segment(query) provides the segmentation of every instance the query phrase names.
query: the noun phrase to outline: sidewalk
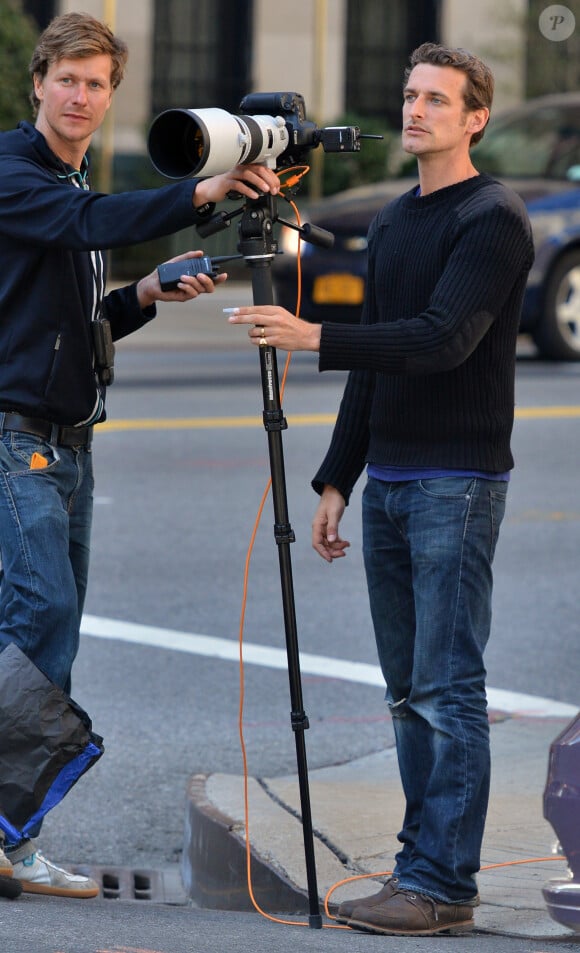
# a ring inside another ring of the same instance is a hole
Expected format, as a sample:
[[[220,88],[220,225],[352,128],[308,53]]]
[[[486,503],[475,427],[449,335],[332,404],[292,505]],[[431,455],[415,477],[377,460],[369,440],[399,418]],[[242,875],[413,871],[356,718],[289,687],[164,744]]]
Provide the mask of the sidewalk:
[[[572,938],[576,935],[550,918],[541,889],[549,879],[566,877],[567,863],[552,856],[557,838],[543,815],[543,795],[547,774],[549,746],[576,714],[571,707],[570,718],[513,716],[491,713],[492,791],[479,878],[481,905],[475,912],[475,930],[496,935],[537,938]],[[396,833],[402,821],[403,804],[394,749],[390,749],[353,762],[310,771],[309,784],[315,842],[316,874],[322,914],[324,898],[333,885],[356,874],[391,871],[397,845]],[[193,777],[190,785],[183,873],[187,893],[203,907],[239,910],[252,909],[246,887],[243,777],[214,775]],[[254,895],[265,912],[308,913],[308,890],[301,823],[298,780],[295,776],[270,779],[248,779],[249,822]],[[330,912],[344,899],[377,892],[377,880],[369,879],[343,885],[330,896]],[[540,863],[521,862],[544,857]]]

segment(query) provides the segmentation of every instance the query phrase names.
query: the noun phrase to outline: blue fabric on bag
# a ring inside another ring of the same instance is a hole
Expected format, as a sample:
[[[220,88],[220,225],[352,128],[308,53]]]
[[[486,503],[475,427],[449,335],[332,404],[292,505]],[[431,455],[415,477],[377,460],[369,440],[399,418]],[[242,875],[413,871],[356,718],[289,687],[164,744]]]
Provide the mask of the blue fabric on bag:
[[[29,837],[34,828],[44,817],[48,812],[60,802],[79,779],[91,766],[94,761],[102,755],[102,749],[91,741],[83,752],[66,765],[61,771],[50,787],[40,807],[20,829],[11,824],[6,818],[0,815],[0,830],[4,830],[7,846],[13,846],[23,839]]]
[[[40,825],[47,812],[57,805],[84,773],[100,758],[104,751],[101,737],[93,732],[90,717],[74,700],[46,677],[13,642],[0,653],[0,831],[4,831],[8,846],[13,846],[25,838],[37,836]]]

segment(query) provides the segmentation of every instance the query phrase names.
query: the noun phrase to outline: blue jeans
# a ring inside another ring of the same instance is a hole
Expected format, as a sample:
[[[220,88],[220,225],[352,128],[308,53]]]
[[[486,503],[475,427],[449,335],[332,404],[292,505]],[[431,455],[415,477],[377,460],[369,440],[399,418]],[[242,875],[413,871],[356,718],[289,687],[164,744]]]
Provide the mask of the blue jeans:
[[[87,585],[93,498],[92,455],[90,449],[56,447],[35,436],[6,430],[0,437],[0,553],[2,564],[0,592],[0,650],[13,641],[49,679],[70,694],[72,665],[78,650],[80,625]],[[42,469],[30,469],[33,452],[41,454],[49,464]]]
[[[372,616],[381,668],[387,685],[386,697],[391,711],[406,808],[394,873],[402,886],[444,902],[466,902],[474,897],[489,793],[490,763],[489,736],[483,656],[491,625],[492,561],[505,508],[507,482],[455,476],[390,484],[369,477],[363,496],[363,549]]]

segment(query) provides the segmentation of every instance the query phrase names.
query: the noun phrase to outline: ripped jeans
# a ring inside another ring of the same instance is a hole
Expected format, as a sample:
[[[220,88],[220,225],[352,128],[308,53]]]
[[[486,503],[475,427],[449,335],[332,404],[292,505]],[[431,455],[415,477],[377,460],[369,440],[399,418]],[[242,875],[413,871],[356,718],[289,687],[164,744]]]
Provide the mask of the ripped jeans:
[[[457,476],[391,483],[369,478],[363,494],[363,549],[370,603],[380,664],[387,686],[386,698],[392,713],[398,759],[406,806],[394,873],[401,886],[444,902],[469,902],[477,892],[476,881],[489,794],[490,766],[489,737],[483,656],[491,625],[492,561],[504,511],[508,483],[477,478]]]

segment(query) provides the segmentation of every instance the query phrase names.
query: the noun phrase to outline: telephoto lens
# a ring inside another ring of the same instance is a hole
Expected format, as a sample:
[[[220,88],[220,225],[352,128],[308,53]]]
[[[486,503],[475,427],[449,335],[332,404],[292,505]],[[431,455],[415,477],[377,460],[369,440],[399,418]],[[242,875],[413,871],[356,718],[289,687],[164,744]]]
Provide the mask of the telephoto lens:
[[[148,138],[148,149],[151,160],[157,171],[169,178],[179,179],[197,175],[211,176],[223,173],[238,164],[261,163],[275,169],[277,157],[289,146],[289,135],[284,118],[260,115],[256,116],[235,116],[220,108],[196,109],[170,109],[162,113],[153,121]]]

